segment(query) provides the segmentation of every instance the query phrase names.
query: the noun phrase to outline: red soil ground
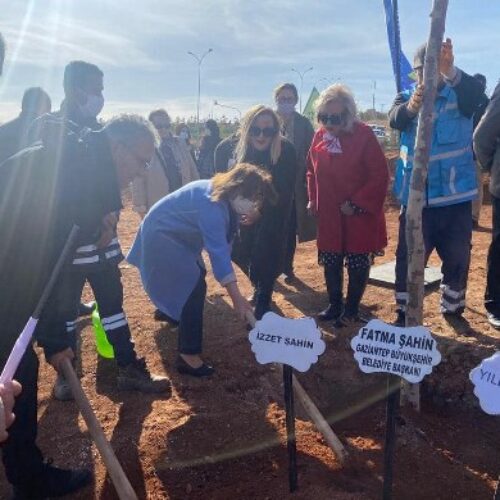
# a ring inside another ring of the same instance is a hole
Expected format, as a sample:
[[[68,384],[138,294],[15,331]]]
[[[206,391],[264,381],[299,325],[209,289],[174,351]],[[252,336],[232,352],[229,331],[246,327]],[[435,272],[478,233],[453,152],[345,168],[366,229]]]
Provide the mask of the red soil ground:
[[[177,338],[169,327],[152,319],[153,307],[142,289],[137,271],[124,262],[121,266],[125,291],[125,307],[140,356],[145,356],[152,371],[168,374],[172,381],[172,397],[157,397],[116,391],[114,362],[97,358],[90,320],[81,320],[83,376],[81,382],[114,449],[140,499],[314,499],[364,499],[381,497],[384,432],[385,427],[384,376],[360,373],[349,343],[356,329],[323,328],[327,351],[308,373],[298,377],[352,455],[351,466],[343,468],[301,409],[297,409],[297,430],[299,489],[293,496],[288,494],[284,406],[279,372],[275,367],[258,365],[250,349],[245,326],[236,319],[220,286],[210,277],[205,319],[205,356],[218,370],[210,380],[197,380],[177,374],[174,368]],[[486,416],[478,407],[468,377],[469,370],[500,347],[500,334],[487,324],[483,303],[486,255],[490,237],[491,208],[484,207],[481,230],[475,231],[465,321],[449,324],[438,311],[438,292],[428,294],[425,304],[425,322],[437,339],[444,359],[422,387],[422,411],[418,414],[405,409],[399,426],[395,465],[394,499],[490,499],[500,470],[500,417]],[[57,402],[50,396],[55,374],[46,363],[41,364],[39,389],[39,441],[44,453],[61,466],[89,466],[95,471],[95,483],[73,498],[82,499],[116,499],[115,491],[74,403]],[[313,316],[327,303],[322,272],[317,265],[314,243],[299,246],[296,260],[297,286],[289,286],[280,281],[274,297],[277,309],[287,317]],[[394,303],[392,291],[369,285],[363,301],[365,311],[386,321],[394,320]],[[122,215],[119,232],[124,249],[129,248],[140,220],[127,206]],[[397,210],[388,207],[390,243],[385,256],[377,260],[377,264],[393,259],[397,232]],[[4,477],[0,476],[0,498],[7,498],[9,491]],[[246,293],[251,291],[245,278],[240,279]]]

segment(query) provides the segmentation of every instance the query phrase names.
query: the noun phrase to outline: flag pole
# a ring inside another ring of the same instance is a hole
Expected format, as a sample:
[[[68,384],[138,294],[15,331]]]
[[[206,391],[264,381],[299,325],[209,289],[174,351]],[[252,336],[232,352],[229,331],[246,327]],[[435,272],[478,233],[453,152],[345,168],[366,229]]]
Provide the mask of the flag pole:
[[[396,88],[398,93],[402,91],[401,84],[401,41],[400,34],[399,17],[398,0],[393,0],[392,5],[393,11],[394,33],[394,43],[396,56],[394,69],[395,69],[396,84]]]

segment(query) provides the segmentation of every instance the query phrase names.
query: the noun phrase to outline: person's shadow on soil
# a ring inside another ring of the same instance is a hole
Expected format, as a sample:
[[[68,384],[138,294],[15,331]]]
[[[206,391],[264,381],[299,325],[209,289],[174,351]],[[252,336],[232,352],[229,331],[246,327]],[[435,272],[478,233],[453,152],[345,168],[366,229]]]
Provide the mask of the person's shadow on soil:
[[[204,335],[205,347],[202,357],[208,362],[213,362],[216,372],[211,378],[200,379],[178,374],[173,367],[176,354],[176,342],[167,341],[167,336],[173,333],[168,326],[158,332],[156,338],[158,349],[178,396],[189,404],[190,410],[185,422],[168,433],[165,453],[156,464],[157,474],[171,499],[198,498],[223,499],[231,497],[258,498],[283,498],[288,492],[288,471],[286,443],[284,439],[284,408],[281,370],[271,365],[258,365],[252,352],[244,324],[236,318],[234,311],[220,295],[210,295],[206,301]],[[301,430],[305,424],[297,422],[299,488],[306,490],[313,478],[326,488],[341,488],[345,491],[360,492],[364,487],[342,474],[338,474],[322,462],[300,450]],[[307,475],[309,468],[314,472],[312,478]],[[375,475],[365,471],[369,475],[376,481]],[[296,413],[301,412],[296,402]]]
[[[43,454],[46,459],[54,459],[55,465],[62,468],[82,468],[94,469],[94,463],[92,449],[92,440],[87,429],[82,431],[79,426],[79,409],[75,401],[57,401],[51,391],[46,400],[39,400],[39,412],[41,408],[43,413],[38,422],[38,441],[40,441]],[[93,485],[84,489],[86,498],[92,489]]]
[[[119,391],[116,386],[117,365],[115,361],[97,356],[96,383],[96,392],[107,396],[115,403],[120,405],[118,421],[114,427],[112,436],[109,441],[116,455],[138,498],[147,498],[145,479],[145,473],[139,456],[140,440],[145,420],[152,411],[152,402],[160,399],[165,400],[171,397],[171,391],[160,394],[146,394],[134,391]],[[100,496],[101,500],[106,500],[118,498],[114,487],[107,473]]]

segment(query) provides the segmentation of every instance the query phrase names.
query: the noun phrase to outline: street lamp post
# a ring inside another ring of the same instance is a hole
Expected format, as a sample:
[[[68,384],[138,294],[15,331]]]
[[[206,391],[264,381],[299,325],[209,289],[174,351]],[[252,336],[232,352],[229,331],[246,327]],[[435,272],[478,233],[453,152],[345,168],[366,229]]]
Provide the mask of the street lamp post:
[[[292,71],[298,74],[300,79],[300,84],[299,103],[300,113],[302,113],[302,96],[303,84],[304,76],[309,72],[313,70],[313,67],[311,67],[306,70],[302,72],[299,71],[294,68],[291,68],[291,72]]]
[[[198,55],[190,51],[186,52],[190,55],[195,58],[198,64],[198,84],[197,105],[197,123],[199,123],[200,104],[201,88],[201,66],[204,59],[209,53],[213,52],[213,48],[209,48],[202,56],[198,56]]]
[[[219,103],[217,100],[214,100],[214,105],[217,106],[224,108],[231,109],[235,111],[239,114],[239,118],[241,122],[242,114],[241,110],[236,107]]]

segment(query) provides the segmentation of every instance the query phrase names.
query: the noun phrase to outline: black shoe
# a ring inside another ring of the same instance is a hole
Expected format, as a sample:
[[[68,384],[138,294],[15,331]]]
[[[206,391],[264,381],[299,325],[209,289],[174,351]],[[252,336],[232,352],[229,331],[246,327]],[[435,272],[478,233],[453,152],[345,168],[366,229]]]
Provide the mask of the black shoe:
[[[80,302],[78,309],[78,313],[79,317],[81,317],[88,316],[92,314],[96,307],[96,302],[94,301],[90,301],[92,302],[84,303]]]
[[[403,327],[405,327],[406,323],[406,316],[404,311],[400,309],[398,309],[396,313],[397,315],[396,319],[394,322],[394,326]]]
[[[338,307],[331,304],[328,307],[317,315],[317,319],[320,321],[337,321],[340,317],[342,313],[341,308]]]
[[[492,326],[496,329],[500,329],[500,315],[488,312],[487,315],[488,322],[489,322],[491,326]]]
[[[444,317],[447,318],[461,318],[463,314],[465,311],[465,307],[460,307],[456,310],[454,311],[450,311],[445,309],[441,307],[441,311]]]
[[[284,282],[289,285],[294,284],[296,281],[296,277],[293,271],[288,271],[290,272],[286,272],[285,275]]]
[[[176,362],[176,368],[179,373],[189,375],[196,377],[203,377],[210,376],[216,371],[213,367],[204,363],[200,367],[196,368],[191,367],[181,356],[178,356]]]
[[[122,367],[118,367],[117,385],[119,390],[130,391],[134,390],[145,393],[162,393],[171,389],[171,385],[169,380],[167,377],[150,373],[143,358],[140,358],[126,366]]]
[[[14,500],[42,500],[54,497],[59,497],[67,495],[83,488],[92,482],[92,474],[90,470],[86,469],[61,469],[54,466],[49,463],[43,465],[39,475],[35,480],[33,484],[26,484],[14,487]]]

